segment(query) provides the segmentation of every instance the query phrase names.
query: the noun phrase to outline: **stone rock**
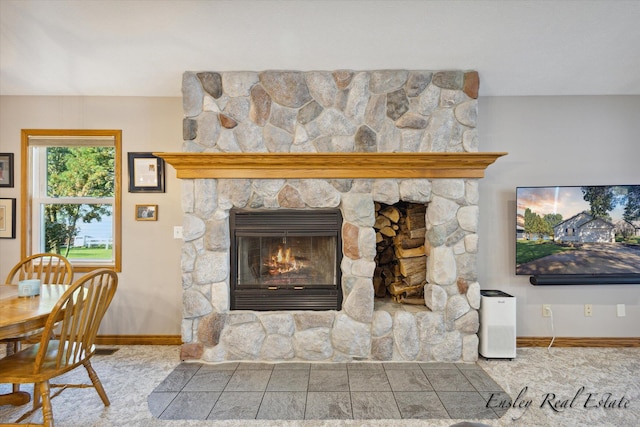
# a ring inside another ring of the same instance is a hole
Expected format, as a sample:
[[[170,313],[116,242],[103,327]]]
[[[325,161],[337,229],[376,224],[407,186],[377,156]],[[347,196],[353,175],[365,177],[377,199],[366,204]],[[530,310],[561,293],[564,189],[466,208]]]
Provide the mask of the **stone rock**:
[[[431,248],[431,252],[427,263],[428,265],[427,270],[428,282],[444,286],[452,284],[457,280],[457,270],[455,258],[452,249],[444,246]]]
[[[464,206],[458,209],[457,215],[457,219],[459,224],[462,229],[468,231],[472,232],[476,232],[478,228],[479,212],[478,206]]]
[[[440,99],[441,89],[436,86],[430,83],[427,87],[417,99],[417,102],[415,108],[416,112],[424,116],[429,116],[438,108]]]
[[[221,127],[217,113],[209,112],[202,112],[197,119],[198,134],[196,140],[198,143],[206,147],[214,147],[220,134]]]
[[[470,284],[466,294],[468,303],[469,303],[470,307],[476,310],[480,308],[481,297],[480,290],[480,286],[478,282],[474,282]]]
[[[343,304],[343,311],[353,319],[359,322],[366,323],[370,323],[373,317],[374,303],[374,298],[373,285],[364,281],[355,284],[350,293],[345,300]]]
[[[443,224],[456,218],[456,216],[459,206],[458,204],[448,199],[439,196],[433,195],[427,211],[427,218],[430,224],[435,225]],[[433,185],[432,190],[433,192]]]
[[[250,102],[250,98],[246,97],[241,98],[231,98],[224,108],[224,114],[232,118],[236,121],[240,123],[244,122],[249,120]]]
[[[368,89],[369,79],[368,73],[363,72],[357,74],[352,80],[346,104],[344,108],[344,112],[347,117],[358,123],[363,120],[369,97],[369,93]]]
[[[386,116],[386,95],[382,94],[374,94],[370,96],[365,112],[364,121],[368,126],[376,131],[380,131],[384,123]]]
[[[241,208],[246,206],[251,195],[251,180],[245,179],[219,179],[217,184],[218,194],[218,206],[222,209],[228,210],[232,207],[237,207]]]
[[[479,76],[477,71],[472,71],[464,73],[463,81],[463,90],[465,94],[471,98],[476,99],[478,98],[479,88]]]
[[[397,203],[400,199],[399,187],[396,179],[379,179],[374,181],[373,188],[373,192],[372,196],[375,201],[384,203],[390,205]]]
[[[406,179],[401,181],[399,187],[400,199],[407,202],[416,203],[428,203],[431,198],[431,181],[428,179]]]
[[[249,116],[251,120],[259,126],[263,126],[266,124],[270,114],[271,106],[271,98],[264,88],[260,85],[255,85],[251,90]]]
[[[462,125],[474,128],[476,127],[478,110],[477,109],[477,100],[473,100],[462,103],[456,107],[455,106],[454,113],[456,118]]]
[[[416,321],[420,336],[420,342],[423,343],[424,348],[426,343],[430,345],[437,344],[443,341],[445,332],[444,317],[442,313],[428,312],[420,312],[416,314]]]
[[[360,127],[356,133],[355,138],[355,150],[358,152],[377,152],[377,136],[375,132],[369,126],[364,125]]]
[[[478,358],[478,348],[479,340],[477,335],[473,334],[471,335],[467,335],[462,338],[462,360],[465,362],[477,362]]]
[[[183,241],[188,242],[194,240],[201,237],[205,234],[206,226],[204,221],[194,215],[187,214],[183,216],[183,220],[182,224],[183,228]]]
[[[312,329],[307,329],[295,333],[293,339],[293,345],[295,356],[303,360],[325,360],[329,358],[333,355],[333,348],[331,344],[329,328],[314,328]]]
[[[392,330],[393,322],[392,318],[390,313],[386,311],[382,311],[378,310],[373,312],[373,315],[371,328],[372,336],[378,338],[376,337],[381,337],[387,334]]]
[[[232,118],[231,117],[224,114],[219,114],[219,120],[222,127],[227,129],[231,129],[235,128],[238,124],[237,121]]]
[[[438,180],[433,180],[431,188],[433,194],[453,200],[462,199],[465,194],[465,183],[463,179],[436,179]]]
[[[280,191],[278,194],[278,203],[281,207],[286,208],[303,208],[306,206],[298,190],[294,187],[288,184],[286,184]]]
[[[253,123],[251,122],[241,122],[233,131],[237,142],[243,152],[266,152],[267,150],[264,144],[262,133],[262,129]]]
[[[211,284],[211,299],[210,301],[215,311],[221,313],[229,311],[230,304],[229,297],[229,285],[225,282],[219,282]]]
[[[196,74],[200,81],[205,92],[206,92],[214,98],[217,99],[222,95],[222,81],[220,73],[210,72],[202,72]]]
[[[233,311],[228,314],[227,319],[227,325],[236,325],[246,323],[258,322],[258,316],[253,312]]]
[[[197,135],[198,125],[197,120],[192,119],[188,118],[183,118],[183,140],[194,140]]]
[[[180,350],[180,360],[184,361],[189,360],[197,360],[201,358],[204,348],[201,343],[183,343]]]
[[[229,97],[245,97],[249,96],[251,89],[259,80],[257,72],[227,72],[222,74],[222,83],[224,90]]]
[[[341,194],[332,186],[324,180],[310,179],[306,179],[301,181],[299,189],[302,200],[310,207],[320,208],[323,207],[337,207],[340,203]]]
[[[394,341],[392,336],[384,336],[386,337],[373,338],[371,342],[371,358],[374,360],[392,360],[393,354]]]
[[[465,184],[465,198],[466,202],[470,205],[477,205],[479,201],[479,184],[478,180],[467,180]]]
[[[194,117],[199,115],[202,111],[204,92],[200,81],[193,72],[184,72],[182,78],[182,93],[183,109],[185,117]]]
[[[478,252],[478,235],[476,234],[469,234],[464,236],[464,244],[465,252],[474,254]]]
[[[268,125],[263,128],[264,129],[263,133],[265,145],[269,152],[289,152],[291,146],[293,142],[293,136],[284,130],[280,128]]]
[[[453,331],[445,334],[443,341],[433,346],[432,353],[435,360],[441,362],[454,362],[459,361],[462,355],[462,337],[458,331]]]
[[[194,321],[190,319],[183,319],[181,323],[181,338],[183,343],[189,343],[193,341],[193,329]]]
[[[321,136],[354,135],[357,129],[357,127],[340,111],[333,108],[325,109],[316,119],[306,125],[306,130],[309,138],[314,139]]]
[[[461,91],[457,90],[442,89],[440,99],[440,108],[453,108],[462,103],[468,100],[468,98]]]
[[[426,236],[430,244],[435,247],[440,246],[446,244],[446,242],[451,240],[452,235],[455,239],[455,235],[459,230],[457,219],[453,219],[443,224],[432,226],[428,231]]]
[[[358,242],[359,227],[352,224],[348,222],[344,222],[342,228],[342,232],[343,254],[348,257],[352,259],[358,259],[360,258]]]
[[[323,107],[319,103],[315,101],[311,101],[299,110],[297,116],[297,122],[301,124],[305,125],[309,123],[318,117],[323,111]]]
[[[479,328],[479,324],[478,311],[474,310],[471,310],[466,313],[454,321],[455,329],[460,332],[466,334],[476,334]]]
[[[181,269],[183,273],[192,272],[195,265],[195,261],[197,254],[192,244],[184,244],[181,251]]]
[[[191,179],[182,179],[180,184],[182,192],[181,203],[182,211],[189,214],[194,212],[195,200],[194,196],[195,180]]]
[[[399,128],[420,129],[424,129],[427,127],[428,121],[425,117],[418,114],[409,112],[401,116],[396,122],[396,126]]]
[[[360,259],[352,262],[350,271],[352,275],[368,278],[373,277],[373,275],[376,265],[375,261],[369,260]]]
[[[440,71],[435,73],[432,78],[432,83],[437,86],[444,89],[462,90],[463,84],[464,75],[462,71]]]
[[[402,135],[402,131],[395,126],[391,120],[386,120],[378,136],[378,152],[395,152],[400,151],[401,141]]]
[[[387,116],[394,121],[398,120],[399,118],[409,110],[409,101],[403,88],[387,94]]]
[[[440,286],[429,283],[425,286],[424,291],[425,305],[434,312],[439,312],[443,311],[446,307],[448,298],[446,291]]]
[[[370,80],[369,87],[371,92],[377,94],[384,93],[396,90],[402,87],[407,82],[408,71],[404,70],[375,70],[370,73]]]
[[[297,110],[289,108],[283,107],[277,104],[271,104],[271,114],[269,118],[269,123],[293,135],[296,130],[296,124]]]
[[[206,232],[204,237],[205,248],[210,251],[225,251],[229,249],[230,245],[229,228],[229,224],[227,219],[223,220],[218,220],[214,219],[206,222]]]
[[[195,199],[195,213],[199,215],[202,218],[207,218],[217,209],[217,183],[215,179],[196,179],[194,191]]]
[[[213,313],[201,318],[198,325],[198,329],[197,333],[198,337],[198,341],[202,343],[206,346],[213,346],[218,345],[222,331],[225,325],[226,315],[219,313]]]
[[[292,338],[287,336],[277,335],[268,335],[264,341],[260,355],[260,359],[265,360],[283,360],[292,359],[295,355]]]
[[[208,284],[225,280],[228,276],[228,252],[207,252],[207,253],[199,255],[196,260],[195,267],[193,274],[194,282],[197,284]]]
[[[311,96],[305,80],[305,76],[302,72],[292,71],[264,71],[259,74],[259,78],[261,83],[264,88],[274,101],[283,106],[294,108],[299,108],[311,100]]]
[[[337,70],[332,73],[332,76],[335,82],[338,89],[342,90],[348,87],[351,82],[352,77],[353,79],[354,72],[350,70]]]
[[[336,321],[331,333],[331,340],[336,350],[340,351],[352,357],[366,357],[369,355],[371,346],[371,336],[369,328],[367,324],[355,321],[345,314],[338,313],[336,317]]]
[[[423,142],[420,147],[420,152],[446,152],[452,137],[455,120],[451,109],[437,109],[432,113],[426,129],[426,135],[431,136],[428,140]]]
[[[463,134],[462,144],[465,152],[479,152],[478,146],[479,146],[478,134],[477,129],[468,129]]]
[[[431,81],[433,73],[429,71],[411,71],[409,73],[405,87],[406,92],[408,97],[416,97],[423,93]]]
[[[334,105],[336,97],[338,91],[335,80],[330,72],[325,72],[314,71],[305,73],[306,82],[311,96],[321,105],[326,108],[328,108]]]
[[[211,347],[205,348],[201,358],[202,361],[212,363],[217,362],[221,362],[227,360],[228,356],[226,349],[222,346]]]
[[[310,311],[303,312],[297,312],[293,314],[293,316],[297,331],[315,328],[322,328],[327,329],[332,327],[334,322],[335,312],[329,311],[322,312]]]
[[[271,313],[267,314],[261,314],[259,318],[263,326],[268,334],[276,334],[289,337],[293,335],[294,331],[294,323],[292,315],[288,313]]]
[[[404,311],[397,311],[394,317],[393,335],[396,347],[404,360],[414,360],[418,354],[420,347],[420,343],[417,325],[415,316],[411,313]]]
[[[254,192],[262,196],[269,197],[276,197],[280,190],[282,189],[286,182],[286,180],[282,179],[258,179],[253,181],[253,186]]]
[[[208,314],[212,312],[212,308],[211,305],[205,296],[200,292],[188,289],[183,292],[183,318],[197,318]]]
[[[255,322],[243,323],[229,326],[224,329],[221,337],[221,341],[229,351],[248,359],[254,359],[260,354],[260,350],[266,337],[265,332],[260,323]]]
[[[334,136],[332,137],[322,137],[318,138],[313,141],[314,146],[317,148],[317,152],[350,152],[354,151],[354,138],[350,136]]]
[[[471,309],[465,296],[461,295],[454,295],[449,298],[446,309],[446,320],[451,321],[458,319],[468,312]]]
[[[475,254],[463,253],[455,256],[456,264],[456,268],[459,276],[463,278],[468,281],[473,281],[477,280],[477,263],[476,265],[477,258]]]
[[[208,112],[214,112],[219,113],[221,110],[219,104],[215,99],[208,95],[205,95],[203,101],[203,111]],[[226,96],[221,99],[221,103],[226,105],[227,100]]]
[[[358,239],[358,244],[361,257],[366,260],[374,260],[377,253],[376,250],[376,233],[374,229],[370,227],[360,228]]]
[[[359,193],[350,192],[342,195],[342,212],[344,220],[362,227],[373,227],[375,220],[375,214],[374,203],[371,194]]]

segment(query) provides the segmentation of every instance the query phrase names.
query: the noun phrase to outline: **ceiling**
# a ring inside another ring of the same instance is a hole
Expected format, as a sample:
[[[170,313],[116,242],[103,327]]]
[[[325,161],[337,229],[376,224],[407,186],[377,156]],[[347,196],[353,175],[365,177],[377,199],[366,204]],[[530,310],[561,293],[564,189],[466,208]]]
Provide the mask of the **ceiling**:
[[[376,0],[182,1],[174,0],[68,1],[0,0],[0,95],[158,96],[181,97],[181,76],[184,71],[229,71],[279,69],[307,70],[442,69],[478,70],[481,96],[572,95],[640,95],[640,0],[546,0],[526,1],[480,0],[434,1]]]

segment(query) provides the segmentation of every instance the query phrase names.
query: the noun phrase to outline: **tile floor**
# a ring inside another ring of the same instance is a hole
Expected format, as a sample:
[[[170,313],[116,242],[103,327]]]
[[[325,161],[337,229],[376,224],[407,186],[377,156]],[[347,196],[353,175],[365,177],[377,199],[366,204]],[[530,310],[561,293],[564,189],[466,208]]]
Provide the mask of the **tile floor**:
[[[241,362],[217,364],[181,363],[149,394],[148,403],[152,415],[162,420],[232,420],[247,419],[270,420],[427,419],[497,419],[507,411],[487,408],[487,401],[493,393],[495,399],[506,396],[502,388],[477,364],[429,363],[278,363],[274,364]]]

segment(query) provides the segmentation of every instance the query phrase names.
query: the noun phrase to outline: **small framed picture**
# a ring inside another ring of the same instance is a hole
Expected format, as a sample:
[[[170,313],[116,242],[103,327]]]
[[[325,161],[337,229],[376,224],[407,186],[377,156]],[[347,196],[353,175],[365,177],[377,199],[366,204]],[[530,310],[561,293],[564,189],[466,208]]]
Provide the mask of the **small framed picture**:
[[[0,187],[14,187],[14,153],[0,153]]]
[[[16,235],[16,198],[0,198],[0,238],[14,239]]]
[[[137,204],[135,207],[135,219],[138,221],[157,221],[158,215],[158,205],[154,204],[148,205],[150,204]]]
[[[164,161],[162,158],[155,156],[151,153],[131,152],[128,155],[129,183],[129,192],[165,192],[164,183]]]

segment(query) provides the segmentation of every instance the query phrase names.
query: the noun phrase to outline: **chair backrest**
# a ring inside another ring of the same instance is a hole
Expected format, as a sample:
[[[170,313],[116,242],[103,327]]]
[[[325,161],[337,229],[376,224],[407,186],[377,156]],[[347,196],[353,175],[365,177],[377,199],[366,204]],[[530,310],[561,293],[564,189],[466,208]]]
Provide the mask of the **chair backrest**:
[[[29,279],[40,279],[43,284],[71,284],[73,280],[73,266],[67,258],[59,254],[51,253],[42,253],[32,255],[22,260],[12,268],[7,277],[5,284],[17,284],[20,280]]]
[[[35,371],[38,373],[48,351],[53,350],[50,346],[57,346],[56,368],[62,369],[72,367],[93,355],[95,338],[102,319],[113,298],[117,287],[118,277],[113,270],[102,268],[93,271],[75,281],[59,300],[51,311],[43,331],[38,354],[36,358]],[[59,339],[51,339],[55,329]]]

